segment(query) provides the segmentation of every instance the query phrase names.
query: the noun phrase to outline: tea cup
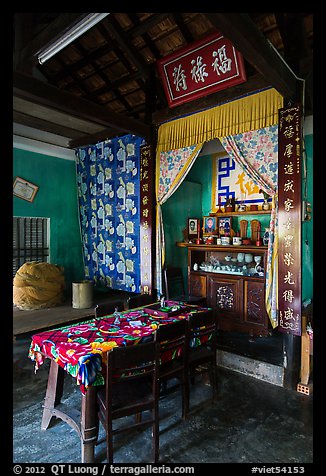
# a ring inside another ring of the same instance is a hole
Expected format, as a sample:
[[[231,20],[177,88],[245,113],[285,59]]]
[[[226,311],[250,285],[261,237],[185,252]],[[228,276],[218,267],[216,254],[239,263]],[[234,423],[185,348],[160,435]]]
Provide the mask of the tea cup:
[[[245,262],[247,263],[251,263],[253,260],[253,255],[250,253],[246,253],[245,256]]]
[[[242,238],[240,237],[234,236],[233,239],[233,245],[241,245],[242,243]]]

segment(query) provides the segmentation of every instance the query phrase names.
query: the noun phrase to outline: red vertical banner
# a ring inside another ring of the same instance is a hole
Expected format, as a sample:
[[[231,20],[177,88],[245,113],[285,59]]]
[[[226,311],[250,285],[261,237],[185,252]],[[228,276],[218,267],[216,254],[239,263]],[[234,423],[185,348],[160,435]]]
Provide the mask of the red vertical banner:
[[[278,270],[278,293],[279,315],[279,331],[299,336],[301,332],[301,206],[301,154],[302,126],[301,109],[299,105],[279,110],[279,140],[278,147],[279,151],[278,172],[278,199],[279,247]]]
[[[140,225],[140,241],[141,291],[143,293],[152,293],[152,249],[153,213],[154,180],[153,179],[153,161],[151,157],[151,146],[142,146],[140,152]]]

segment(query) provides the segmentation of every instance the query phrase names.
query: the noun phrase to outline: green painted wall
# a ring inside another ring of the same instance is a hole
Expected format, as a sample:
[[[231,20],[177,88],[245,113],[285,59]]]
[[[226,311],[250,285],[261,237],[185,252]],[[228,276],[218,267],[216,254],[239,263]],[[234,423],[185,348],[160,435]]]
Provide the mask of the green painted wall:
[[[302,301],[309,299],[313,300],[313,135],[305,135],[306,161],[306,181],[304,175],[304,166],[303,169],[302,195],[304,200],[306,190],[307,201],[310,202],[312,211],[310,220],[302,222]]]
[[[187,249],[176,246],[176,242],[183,241],[183,229],[187,226],[188,218],[200,218],[202,211],[202,204],[201,200],[202,194],[202,184],[189,181],[187,177],[172,196],[162,206],[162,212],[164,227],[164,232],[166,248],[166,264],[173,266],[182,266],[184,277],[186,284],[187,268]]]
[[[13,173],[14,177],[19,176],[37,185],[39,189],[32,203],[13,196],[13,216],[45,217],[50,218],[50,262],[64,267],[65,278],[67,291],[71,292],[71,283],[84,278],[83,268],[82,249],[79,226],[75,167],[76,162],[14,148]]]
[[[206,155],[197,157],[196,161],[191,169],[188,174],[187,179],[194,182],[199,182],[202,186],[202,195],[201,200],[202,206],[201,213],[201,217],[207,215],[211,212],[212,188],[212,159],[211,155]]]

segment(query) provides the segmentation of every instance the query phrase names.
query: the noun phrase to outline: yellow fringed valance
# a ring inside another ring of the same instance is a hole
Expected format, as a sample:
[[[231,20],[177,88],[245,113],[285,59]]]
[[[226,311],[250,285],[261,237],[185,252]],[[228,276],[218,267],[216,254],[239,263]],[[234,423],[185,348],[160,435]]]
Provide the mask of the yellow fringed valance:
[[[274,89],[269,89],[260,92],[192,115],[162,124],[158,130],[157,153],[176,149],[206,142],[214,139],[237,134],[270,126],[278,123],[278,110],[283,107],[283,97]]]

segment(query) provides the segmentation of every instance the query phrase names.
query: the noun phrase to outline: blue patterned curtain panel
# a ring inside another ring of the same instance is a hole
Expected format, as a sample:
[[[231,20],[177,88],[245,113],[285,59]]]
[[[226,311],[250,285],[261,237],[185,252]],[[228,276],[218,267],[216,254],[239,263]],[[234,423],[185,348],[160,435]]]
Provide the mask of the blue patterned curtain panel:
[[[77,157],[76,164],[77,184],[85,275],[87,279],[93,280],[95,284],[110,288],[134,292],[139,292],[140,286],[140,245],[139,241],[140,219],[140,147],[145,144],[144,139],[133,135],[126,135],[121,137],[76,149],[75,152]]]

